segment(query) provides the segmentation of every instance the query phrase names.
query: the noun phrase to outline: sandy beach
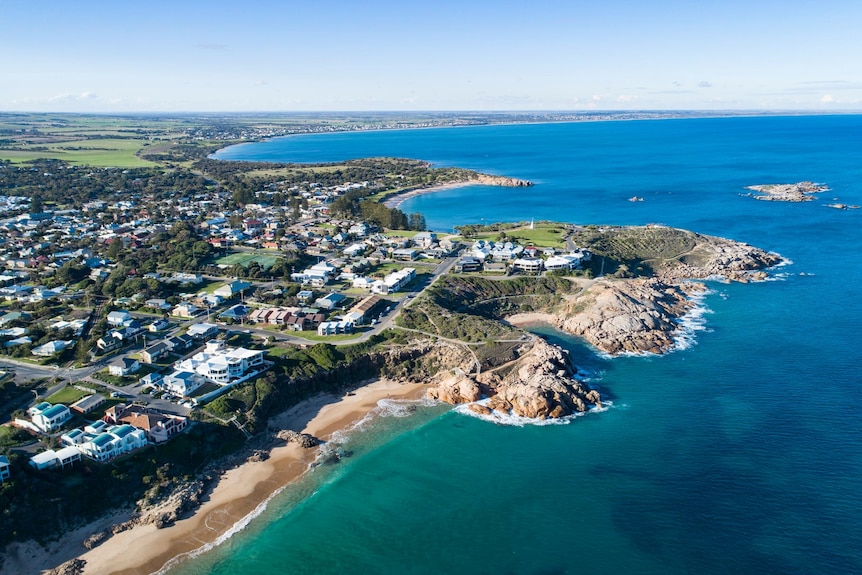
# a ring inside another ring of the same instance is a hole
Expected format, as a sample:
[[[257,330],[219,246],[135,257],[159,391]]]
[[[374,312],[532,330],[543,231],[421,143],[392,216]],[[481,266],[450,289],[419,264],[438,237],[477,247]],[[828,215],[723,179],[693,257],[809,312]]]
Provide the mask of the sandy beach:
[[[397,208],[405,201],[410,198],[431,193],[459,188],[467,186],[479,184],[479,182],[471,181],[463,181],[415,189],[405,192],[396,194],[389,197],[384,201],[384,205],[389,208]]]
[[[36,573],[45,571],[77,556],[87,562],[82,573],[96,575],[118,574],[141,575],[157,572],[172,560],[211,544],[254,511],[277,491],[302,476],[316,458],[319,448],[304,449],[294,443],[271,449],[270,457],[264,461],[247,462],[225,473],[205,501],[193,515],[163,529],[158,529],[152,524],[138,526],[113,536],[97,547],[82,554],[81,540],[88,534],[81,533],[47,549],[33,545],[19,545],[7,559],[1,573]],[[419,399],[427,387],[423,384],[403,384],[389,380],[377,380],[345,396],[322,395],[305,401],[270,421],[270,428],[302,431],[325,441],[338,431],[349,428],[377,407],[380,400],[388,398]],[[105,519],[101,528],[113,523]],[[94,524],[87,527],[95,532]]]

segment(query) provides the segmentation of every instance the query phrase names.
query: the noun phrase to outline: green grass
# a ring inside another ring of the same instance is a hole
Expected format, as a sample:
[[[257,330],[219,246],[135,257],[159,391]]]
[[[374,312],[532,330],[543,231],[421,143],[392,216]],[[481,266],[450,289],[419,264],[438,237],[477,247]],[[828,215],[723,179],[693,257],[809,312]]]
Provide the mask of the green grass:
[[[240,263],[244,267],[248,267],[252,261],[256,261],[262,268],[267,269],[271,268],[280,256],[265,254],[258,252],[236,252],[215,260],[215,264],[232,266]]]
[[[528,226],[510,230],[505,230],[506,237],[504,241],[509,241],[516,242],[523,245],[534,245],[540,247],[546,247],[565,248],[565,242],[563,238],[565,231],[564,226],[560,224],[537,223],[532,230]],[[479,239],[497,241],[500,239],[500,232],[487,232],[475,235],[475,239]]]
[[[67,385],[66,387],[46,398],[45,401],[53,404],[57,404],[59,403],[69,405],[82,398],[93,393],[83,391]]]
[[[153,166],[157,164],[141,159],[135,155],[143,146],[143,140],[121,139],[94,139],[92,140],[74,140],[41,144],[27,144],[16,147],[19,149],[0,149],[0,159],[7,159],[17,164],[28,162],[40,158],[46,158],[62,160],[70,164],[125,168]]]

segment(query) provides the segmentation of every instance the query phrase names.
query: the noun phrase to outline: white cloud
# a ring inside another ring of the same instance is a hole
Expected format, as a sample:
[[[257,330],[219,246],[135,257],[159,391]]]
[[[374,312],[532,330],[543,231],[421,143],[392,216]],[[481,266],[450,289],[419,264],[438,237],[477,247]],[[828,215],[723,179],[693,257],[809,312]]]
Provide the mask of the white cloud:
[[[709,88],[713,86],[712,82],[706,81],[701,81],[696,85],[700,88]]]
[[[833,103],[835,102],[835,98],[831,94],[827,94],[827,95],[822,96],[820,100],[821,103]]]

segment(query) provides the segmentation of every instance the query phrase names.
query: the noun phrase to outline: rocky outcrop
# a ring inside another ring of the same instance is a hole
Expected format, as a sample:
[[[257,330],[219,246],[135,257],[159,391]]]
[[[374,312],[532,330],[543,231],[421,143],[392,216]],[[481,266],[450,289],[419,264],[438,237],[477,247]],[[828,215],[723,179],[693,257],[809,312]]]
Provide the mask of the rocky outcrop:
[[[84,571],[86,565],[86,561],[78,558],[76,558],[48,571],[48,575],[81,575]]]
[[[319,439],[309,434],[301,433],[291,430],[279,430],[276,435],[277,438],[288,443],[296,443],[303,448],[308,449],[316,446],[321,443]]]
[[[780,255],[743,243],[717,237],[695,234],[696,247],[689,253],[664,263],[656,269],[656,276],[665,281],[677,281],[689,279],[703,279],[713,277],[723,277],[734,281],[745,282],[765,279],[767,275],[764,269],[780,264],[784,261]]]
[[[534,185],[532,181],[502,176],[497,176],[478,173],[470,180],[476,183],[487,185],[509,187],[529,187]]]
[[[451,404],[455,404],[475,402],[481,398],[481,390],[479,384],[473,379],[465,375],[455,375],[445,379],[427,392],[427,397]]]
[[[459,375],[445,379],[439,385],[428,392],[428,396],[451,404],[470,403],[470,408],[477,413],[488,414],[494,411],[537,419],[558,418],[589,410],[590,405],[600,405],[600,394],[574,378],[576,371],[566,351],[541,339],[536,339],[529,350],[505,369],[482,374],[477,381],[465,375]],[[472,403],[478,400],[483,391],[490,399],[487,406]]]
[[[758,200],[767,201],[801,202],[815,200],[813,194],[829,190],[828,186],[808,181],[804,181],[792,184],[772,184],[748,186],[745,188],[760,193],[760,195],[746,194]]]
[[[688,298],[689,294],[706,289],[702,284],[673,285],[654,279],[642,280],[604,280],[597,283],[569,304],[568,310],[556,314],[558,328],[569,333],[580,336],[599,349],[612,355],[625,352],[658,354],[668,351],[673,347],[675,334],[679,328],[678,319],[693,307],[694,303]]]

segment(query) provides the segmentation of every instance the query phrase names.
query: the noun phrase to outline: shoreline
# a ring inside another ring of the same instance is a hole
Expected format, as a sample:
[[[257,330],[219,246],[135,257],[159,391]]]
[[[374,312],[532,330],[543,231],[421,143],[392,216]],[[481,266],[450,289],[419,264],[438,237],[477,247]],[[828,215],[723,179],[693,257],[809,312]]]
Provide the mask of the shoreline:
[[[477,181],[460,181],[409,190],[390,195],[384,199],[383,204],[388,208],[399,208],[402,203],[411,198],[436,192],[452,190],[473,185],[482,185]]]
[[[294,443],[271,448],[268,459],[261,461],[247,461],[223,473],[202,504],[190,515],[163,529],[157,529],[154,524],[139,525],[112,536],[91,550],[84,550],[76,539],[47,554],[40,546],[36,557],[22,557],[28,549],[21,548],[15,557],[8,557],[3,570],[10,573],[43,572],[75,557],[86,562],[81,574],[101,574],[140,575],[156,573],[221,542],[226,534],[243,529],[279,491],[303,477],[317,457],[321,447],[305,449]],[[378,379],[343,396],[322,395],[305,400],[269,421],[269,429],[290,429],[312,435],[324,441],[328,440],[337,432],[348,430],[374,410],[382,399],[420,399],[424,394],[428,384],[402,383],[385,379]]]

